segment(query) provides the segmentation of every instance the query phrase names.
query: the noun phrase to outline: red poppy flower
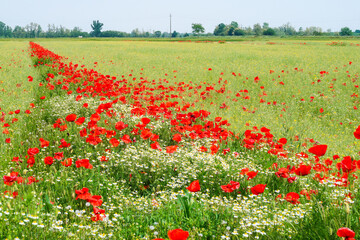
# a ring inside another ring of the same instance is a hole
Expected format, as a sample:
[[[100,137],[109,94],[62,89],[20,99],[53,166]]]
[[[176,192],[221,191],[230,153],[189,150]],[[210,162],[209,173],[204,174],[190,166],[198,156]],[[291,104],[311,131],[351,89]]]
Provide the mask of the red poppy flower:
[[[68,158],[61,162],[61,163],[63,166],[68,167],[72,165],[72,159],[70,158]]]
[[[94,195],[92,196],[91,196],[86,199],[88,203],[89,202],[92,206],[96,207],[97,206],[101,206],[103,202],[101,199],[102,197],[98,195]]]
[[[170,154],[176,152],[178,146],[176,145],[172,145],[174,146],[170,146],[166,147],[166,152]]]
[[[151,120],[148,118],[145,117],[141,119],[141,121],[144,125],[148,125],[146,124],[150,123]]]
[[[200,187],[199,180],[196,180],[192,182],[186,189],[190,191],[191,192],[196,192],[200,191]]]
[[[85,119],[85,117],[82,117],[78,118],[75,122],[75,124],[80,125],[82,125],[84,123]]]
[[[177,142],[179,142],[183,139],[182,138],[181,134],[176,134],[173,136],[173,140]]]
[[[347,239],[356,237],[355,236],[355,232],[352,230],[348,228],[344,227],[343,228],[339,228],[337,231],[337,235],[340,237],[345,237]]]
[[[259,184],[251,188],[251,192],[255,195],[258,195],[264,192],[265,188],[266,188],[266,184]]]
[[[308,150],[311,154],[312,153],[319,157],[325,155],[327,149],[327,145],[317,145],[312,147]]]
[[[128,127],[128,124],[123,123],[125,122],[120,121],[115,124],[115,128],[120,131]]]
[[[132,140],[131,140],[129,135],[124,135],[121,139],[124,143],[129,144],[127,143],[132,143]]]
[[[257,174],[259,172],[249,171],[251,172],[247,172],[246,175],[248,176],[247,180],[253,179]]]
[[[64,157],[63,152],[58,152],[54,154],[54,158],[58,160],[60,160]]]
[[[356,130],[355,129],[354,136],[356,139],[360,139],[360,124]]]
[[[46,165],[50,165],[50,167],[53,163],[53,157],[49,156],[47,157],[45,157],[44,162]]]
[[[74,122],[76,120],[77,116],[76,114],[72,114],[68,115],[65,119],[66,119],[66,121],[70,122]]]
[[[116,147],[121,143],[115,138],[113,138],[109,141],[112,147]]]
[[[239,182],[231,181],[230,182],[230,183],[226,185],[222,185],[221,188],[224,192],[228,192],[230,193],[239,188],[240,187],[240,183]]]
[[[293,204],[296,204],[301,203],[297,200],[300,198],[299,194],[294,192],[292,192],[288,193],[285,197],[285,200]]]
[[[27,152],[29,156],[31,156],[35,155],[39,153],[39,149],[37,148],[29,148]]]
[[[275,174],[276,176],[280,178],[280,177],[283,178],[288,178],[289,176],[288,171],[289,173],[289,169],[285,168],[280,168]]]
[[[284,145],[287,143],[287,139],[286,138],[282,138],[278,140],[278,142]]]
[[[83,167],[88,169],[92,169],[94,167],[89,163],[89,159],[80,159],[75,162],[77,168]]]
[[[44,148],[49,146],[49,141],[47,141],[42,138],[39,139],[41,146],[41,148]]]
[[[149,146],[153,149],[157,149],[161,151],[162,150],[158,142],[155,142],[153,143]]]
[[[168,232],[168,236],[170,240],[186,240],[189,236],[189,232],[185,231],[181,229],[176,229],[172,230],[169,230]]]
[[[295,170],[295,174],[299,176],[305,176],[309,174],[311,170],[312,167],[310,166],[305,165],[301,165]]]
[[[91,198],[91,194],[89,193],[89,189],[84,187],[83,189],[79,190],[75,190],[75,194],[77,195],[76,200],[78,199],[87,200],[90,196]]]

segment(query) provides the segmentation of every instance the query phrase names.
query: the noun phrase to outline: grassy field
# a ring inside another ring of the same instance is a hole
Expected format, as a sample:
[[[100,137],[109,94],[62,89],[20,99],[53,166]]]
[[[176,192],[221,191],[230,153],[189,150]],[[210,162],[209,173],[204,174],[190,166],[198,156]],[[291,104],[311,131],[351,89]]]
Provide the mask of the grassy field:
[[[90,66],[103,73],[118,76],[132,74],[138,78],[142,76],[150,80],[160,78],[178,82],[187,82],[215,84],[220,87],[226,80],[226,94],[213,94],[196,107],[208,109],[215,116],[222,116],[231,123],[230,129],[236,132],[241,133],[248,129],[247,125],[260,127],[267,126],[276,136],[291,139],[296,136],[302,139],[311,138],[322,143],[329,145],[329,152],[333,154],[350,154],[354,155],[358,152],[359,146],[352,135],[353,128],[359,124],[358,111],[354,110],[354,106],[358,107],[359,101],[357,97],[351,97],[352,93],[358,94],[359,90],[352,81],[358,78],[359,70],[357,61],[360,57],[359,47],[350,43],[359,44],[360,40],[338,40],[347,46],[329,46],[333,41],[323,40],[304,42],[300,39],[294,40],[268,39],[264,41],[231,42],[224,44],[213,43],[179,42],[144,42],[110,41],[103,42],[61,41],[44,42],[44,46],[76,62]],[[235,95],[241,90],[248,90],[249,99],[244,99]],[[224,109],[219,108],[223,102],[228,106]],[[257,75],[260,80],[254,85],[254,79]],[[328,72],[322,76],[321,71]],[[266,102],[260,103],[261,98]],[[325,112],[320,113],[321,107]],[[220,78],[224,80],[218,84]],[[296,150],[301,150],[299,145]],[[234,103],[233,99],[239,100]]]
[[[358,190],[360,138],[359,119],[359,40],[355,39],[269,39],[210,42],[205,41],[171,42],[99,40],[39,40],[29,46],[27,41],[0,41],[0,105],[2,113],[1,160],[0,169],[4,182],[0,189],[3,196],[0,201],[0,239],[17,239],[196,239],[338,239],[355,235],[349,230],[339,228],[346,227],[356,231],[360,228]]]

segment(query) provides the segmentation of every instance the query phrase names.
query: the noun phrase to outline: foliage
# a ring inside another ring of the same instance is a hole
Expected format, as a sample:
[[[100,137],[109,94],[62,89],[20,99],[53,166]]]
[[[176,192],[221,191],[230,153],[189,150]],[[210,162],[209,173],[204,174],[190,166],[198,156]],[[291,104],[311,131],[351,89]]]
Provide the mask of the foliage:
[[[96,20],[95,22],[95,19],[91,25],[92,30],[93,30],[90,34],[91,36],[98,37],[101,35],[101,30],[104,24],[100,22],[98,21],[100,20]]]
[[[192,30],[194,31],[192,31],[194,35],[200,35],[198,34],[203,33],[205,32],[205,28],[201,25],[203,24],[197,23],[193,23],[192,26]]]
[[[272,36],[274,36],[276,34],[274,29],[270,28],[266,28],[268,29],[264,30],[263,35]]]
[[[346,27],[342,28],[341,27],[340,35],[343,36],[351,36],[352,34],[352,30],[351,32],[350,28]]]

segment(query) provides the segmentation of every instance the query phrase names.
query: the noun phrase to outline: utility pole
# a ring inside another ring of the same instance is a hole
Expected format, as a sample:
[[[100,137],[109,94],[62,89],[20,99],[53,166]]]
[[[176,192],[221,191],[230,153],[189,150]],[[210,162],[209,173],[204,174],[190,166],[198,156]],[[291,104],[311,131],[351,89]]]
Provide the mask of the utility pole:
[[[172,35],[172,23],[171,19],[172,17],[170,13],[170,39]]]

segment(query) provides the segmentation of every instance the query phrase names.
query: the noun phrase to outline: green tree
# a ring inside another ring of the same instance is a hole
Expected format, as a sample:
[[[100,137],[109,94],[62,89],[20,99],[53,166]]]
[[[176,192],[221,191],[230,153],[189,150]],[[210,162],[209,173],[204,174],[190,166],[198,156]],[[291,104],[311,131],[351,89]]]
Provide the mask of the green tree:
[[[226,31],[226,25],[223,23],[221,23],[217,26],[216,27],[214,31],[214,35],[218,36],[222,36],[226,35],[225,29]]]
[[[239,26],[237,22],[236,21],[232,21],[230,25],[233,27],[234,27],[234,29],[238,28]]]
[[[256,24],[253,26],[253,30],[256,36],[258,36],[262,35],[263,31],[260,24],[256,23],[258,24]]]
[[[295,28],[290,25],[290,23],[287,23],[279,27],[279,30],[284,33],[286,34],[284,35],[295,35],[296,33],[296,32]]]
[[[275,30],[271,28],[267,28],[263,33],[263,35],[274,36],[275,34]]]
[[[201,33],[204,33],[205,31],[204,26],[203,28],[202,24],[198,23],[193,23],[192,26],[193,31],[192,31],[194,35],[197,35]]]
[[[346,27],[342,28],[341,27],[340,35],[343,36],[351,36],[352,34],[352,30],[351,32],[350,28]]]
[[[179,33],[175,31],[174,31],[171,36],[172,37],[174,38],[178,36]]]
[[[235,27],[231,25],[230,26],[228,30],[227,35],[231,36],[234,35],[235,29]]]
[[[267,30],[269,27],[269,23],[265,22],[264,21],[262,29],[263,28],[265,30]]]
[[[234,35],[237,36],[242,36],[246,34],[244,30],[237,28],[236,30],[235,28]]]
[[[154,36],[158,38],[161,37],[161,31],[155,31],[154,34]]]
[[[99,37],[101,33],[101,30],[104,24],[99,22],[99,20],[97,20],[95,21],[94,19],[93,24],[91,24],[91,27],[93,30],[91,33],[92,36]]]

